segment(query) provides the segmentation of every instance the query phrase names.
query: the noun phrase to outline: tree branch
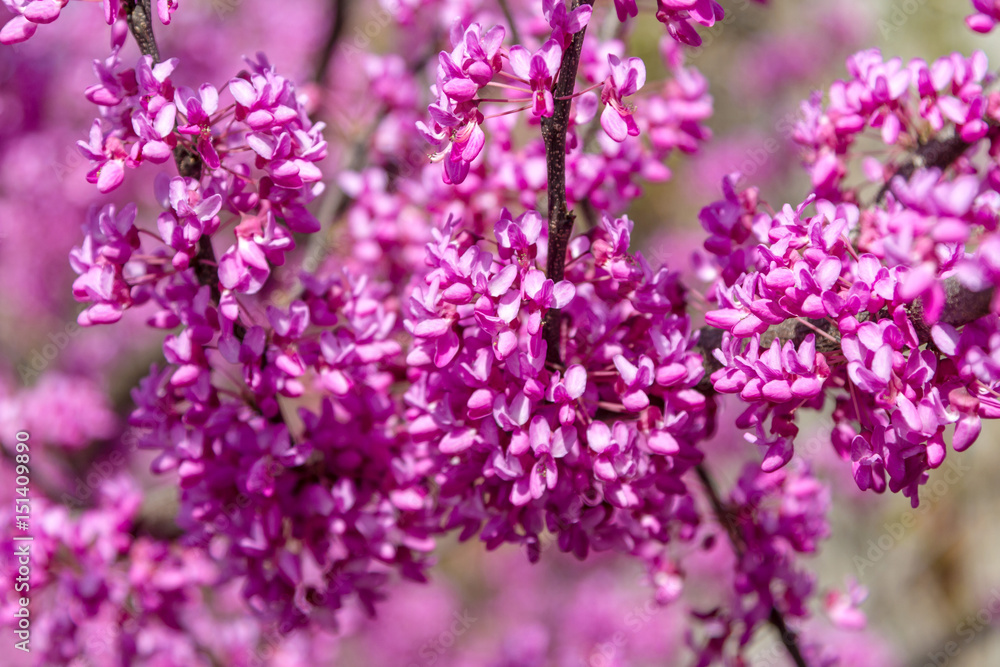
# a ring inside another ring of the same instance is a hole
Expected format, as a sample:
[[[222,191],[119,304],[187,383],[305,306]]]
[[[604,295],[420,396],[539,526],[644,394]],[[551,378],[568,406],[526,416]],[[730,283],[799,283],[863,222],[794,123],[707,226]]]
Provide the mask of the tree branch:
[[[151,56],[155,65],[160,61],[159,51],[152,28],[151,15],[151,0],[125,0],[124,5],[128,25],[131,33],[143,54]],[[200,283],[209,286],[213,300],[218,304],[221,298],[221,292],[219,287],[216,258],[210,237],[202,235],[198,243],[198,251],[194,259],[193,268]],[[180,176],[200,180],[202,173],[203,162],[197,153],[184,145],[178,145],[174,151],[175,162]],[[247,330],[238,321],[234,326],[234,334],[242,341]]]
[[[143,54],[152,56],[154,64],[160,62],[160,57],[152,27],[151,0],[124,0],[123,4],[129,29]]]
[[[350,4],[350,0],[335,0],[331,4],[332,19],[326,40],[318,56],[314,73],[314,81],[320,84],[324,83],[332,61],[333,53],[345,29]]]
[[[702,463],[695,467],[697,474],[708,496],[714,512],[720,522],[725,528],[730,541],[738,558],[742,558],[745,552],[745,545],[733,517],[733,512],[726,507],[719,494],[715,483],[707,469]],[[797,667],[808,667],[797,642],[797,634],[789,628],[782,614],[776,607],[772,606],[768,621],[778,632],[783,644]]]
[[[585,29],[574,35],[570,44],[563,54],[558,77],[552,92],[555,99],[552,117],[541,118],[541,129],[546,151],[549,228],[547,271],[547,277],[555,282],[561,281],[564,276],[566,250],[575,219],[574,213],[568,210],[565,181],[566,140],[572,102],[571,97],[575,89],[577,72],[585,34]],[[548,309],[543,326],[543,336],[547,343],[547,360],[552,363],[561,364],[561,312],[557,309]],[[594,0],[580,0],[572,3],[571,10],[581,5],[593,5]]]
[[[147,533],[158,539],[173,540],[182,534],[175,521],[177,505],[168,498],[155,498],[153,503],[148,496],[136,517],[133,534]],[[160,62],[160,54],[152,28],[151,0],[124,0],[123,5],[130,32],[144,55],[152,56],[153,64]],[[213,301],[218,304],[221,298],[215,253],[209,235],[201,235],[198,244],[198,251],[192,266],[199,283],[209,286]],[[203,162],[198,153],[183,145],[178,145],[174,151],[175,163],[180,176],[201,181]],[[241,342],[247,332],[244,326],[237,322],[234,326],[234,334]]]
[[[899,176],[908,179],[918,169],[947,168],[974,146],[956,135],[946,139],[933,139],[919,146],[910,160],[899,167],[891,179],[882,186],[870,206],[880,205],[889,189],[892,178]],[[995,292],[993,288],[977,292],[965,288],[955,276],[943,280],[946,296],[946,303],[939,320],[957,328],[990,314],[990,308]],[[801,320],[792,319],[771,327],[761,336],[761,348],[769,347],[773,340],[792,341],[797,347],[806,336],[819,330],[831,336],[834,340],[821,336],[817,338],[817,352],[827,352],[839,349],[840,333],[830,319],[809,319],[807,324]],[[709,377],[722,366],[711,353],[721,345],[722,331],[707,325],[701,329],[698,347],[703,357],[705,376],[697,388],[706,396],[715,393]],[[924,298],[908,306],[908,313],[922,345],[931,342],[930,328],[924,321]]]
[[[522,41],[512,12],[510,8],[507,0],[498,0],[501,9],[510,27],[510,35],[514,43],[520,44]]]
[[[960,136],[955,135],[947,139],[933,139],[919,146],[909,161],[899,167],[890,179],[882,186],[877,194],[873,204],[877,204],[881,202],[889,190],[892,179],[898,176],[908,179],[919,168],[945,168],[962,156],[973,145],[963,140]]]

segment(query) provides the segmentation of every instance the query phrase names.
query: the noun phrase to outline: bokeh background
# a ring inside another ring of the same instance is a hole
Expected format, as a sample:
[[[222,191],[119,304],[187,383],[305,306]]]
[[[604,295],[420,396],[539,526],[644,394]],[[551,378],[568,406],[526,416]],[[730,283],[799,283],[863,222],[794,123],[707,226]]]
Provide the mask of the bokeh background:
[[[116,327],[81,330],[73,324],[81,307],[73,301],[68,256],[90,205],[106,202],[85,179],[87,165],[74,146],[93,122],[94,110],[81,95],[94,80],[92,61],[106,57],[107,45],[92,36],[106,32],[99,5],[71,1],[60,19],[22,46],[0,48],[0,436],[8,443],[17,430],[27,429],[46,455],[32,481],[56,496],[89,475],[125,432],[131,389],[161,355],[158,336],[146,328],[142,311],[130,312]],[[856,49],[878,47],[887,56],[935,58],[954,51],[985,50],[996,72],[1000,63],[1000,38],[972,34],[962,22],[971,5],[963,0],[771,0],[767,8],[745,0],[721,1],[731,18],[703,33],[704,46],[689,53],[689,61],[709,79],[714,100],[713,139],[698,156],[671,159],[672,180],[649,188],[631,209],[641,249],[653,260],[686,268],[700,239],[698,209],[720,197],[722,176],[737,169],[775,207],[800,201],[808,185],[787,129],[802,99],[844,74],[844,58]],[[1000,665],[1000,502],[998,429],[987,427],[977,444],[933,474],[924,503],[915,511],[903,497],[862,495],[829,447],[829,420],[820,414],[804,435],[802,452],[833,488],[832,536],[810,565],[823,588],[842,588],[850,577],[868,589],[866,633],[843,633],[817,622],[815,633],[858,654],[858,663],[914,667]],[[582,564],[549,547],[534,567],[516,548],[486,554],[478,543],[443,542],[432,583],[399,585],[376,621],[346,610],[338,636],[321,637],[333,665],[486,665],[499,656],[528,665],[539,658],[565,665],[684,665],[686,620],[680,609],[654,606],[643,572],[625,559],[601,558]],[[220,87],[240,65],[239,56],[263,50],[282,73],[298,81],[315,80],[331,4],[320,0],[277,3],[260,0],[184,0],[170,28],[158,30],[162,51],[182,57],[181,84],[210,80]],[[342,146],[371,120],[345,115],[338,97],[364,93],[357,76],[335,60],[307,90],[321,100],[332,151],[324,169],[333,174],[353,157]],[[144,501],[170,512],[174,480],[149,473],[150,455],[132,450],[126,468],[144,486]],[[232,635],[215,641],[256,641],[273,664],[289,664],[298,637],[254,638],[233,610]],[[153,209],[150,181],[140,170],[112,195],[117,202],[139,201],[140,211]],[[633,36],[633,51],[655,64],[662,26],[648,17]],[[778,639],[764,632],[751,652],[753,665],[787,665]],[[723,429],[711,446],[736,461],[749,447],[736,431]],[[350,7],[349,37],[381,11],[379,3],[356,1]],[[7,637],[0,642],[0,663],[21,665],[24,656],[10,651]],[[727,489],[739,474],[737,465],[719,470],[720,484]],[[374,38],[374,49],[395,39],[391,25]],[[12,484],[13,473],[4,466],[0,485]],[[650,65],[650,82],[664,73]]]

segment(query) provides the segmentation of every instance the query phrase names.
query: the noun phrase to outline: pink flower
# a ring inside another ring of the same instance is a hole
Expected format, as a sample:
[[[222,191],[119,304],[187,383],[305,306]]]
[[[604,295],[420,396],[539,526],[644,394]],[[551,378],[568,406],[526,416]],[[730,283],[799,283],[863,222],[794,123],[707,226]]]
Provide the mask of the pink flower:
[[[633,17],[637,16],[638,10],[636,0],[615,0],[615,7],[619,21],[624,23],[628,17]]]
[[[17,14],[0,31],[0,44],[10,45],[25,41],[31,37],[37,29],[37,25],[51,23],[57,19],[63,7],[67,4],[68,0],[8,0],[5,4]]]
[[[624,355],[619,354],[614,357],[613,361],[620,375],[620,382],[616,385],[622,397],[622,403],[629,411],[638,412],[649,406],[649,398],[645,391],[653,384],[654,374],[654,366],[652,360],[647,355],[641,355],[635,365],[627,360]]]
[[[532,113],[536,116],[551,116],[553,112],[554,102],[551,90],[556,75],[560,67],[563,49],[555,39],[549,39],[539,50],[532,54],[521,45],[516,45],[510,48],[510,64],[514,74],[523,79],[530,84],[532,91]]]
[[[568,46],[571,40],[571,35],[575,34],[584,29],[588,24],[592,14],[592,6],[584,4],[580,5],[571,11],[567,10],[565,0],[543,0],[543,15],[552,28],[552,39],[556,40],[564,49]]]
[[[677,41],[690,46],[699,46],[702,40],[691,24],[692,20],[702,25],[709,27],[713,26],[716,20],[724,19],[724,12],[721,6],[714,0],[657,0],[657,19],[666,25],[668,34]]]
[[[609,54],[608,59],[611,69],[611,75],[605,80],[601,95],[602,102],[606,105],[601,116],[601,125],[610,137],[616,141],[621,142],[628,136],[638,136],[639,130],[632,115],[632,110],[623,104],[622,98],[636,93],[645,83],[646,73],[643,61],[639,58],[629,58],[624,64],[615,54]]]
[[[173,13],[177,8],[178,0],[157,0],[157,11],[160,21],[165,25],[169,25]]]
[[[843,592],[836,590],[830,591],[823,602],[828,615],[836,627],[847,630],[859,631],[865,629],[867,622],[865,615],[859,608],[867,597],[869,591],[852,578],[847,581],[847,590]]]
[[[989,33],[1000,20],[1000,1],[996,0],[972,0],[973,7],[978,12],[967,17],[966,22],[969,28],[980,33]]]
[[[197,147],[199,154],[211,170],[218,168],[220,164],[220,158],[212,142],[211,117],[218,109],[219,95],[215,87],[207,83],[199,87],[197,95],[192,89],[183,86],[178,88],[175,100],[178,109],[187,121],[177,127],[178,132],[183,135],[198,135]]]
[[[124,179],[124,164],[128,156],[120,139],[115,136],[104,136],[100,119],[94,121],[90,133],[89,142],[78,141],[77,144],[84,156],[96,163],[86,177],[89,183],[96,184],[100,192],[105,193],[109,192],[120,186]]]

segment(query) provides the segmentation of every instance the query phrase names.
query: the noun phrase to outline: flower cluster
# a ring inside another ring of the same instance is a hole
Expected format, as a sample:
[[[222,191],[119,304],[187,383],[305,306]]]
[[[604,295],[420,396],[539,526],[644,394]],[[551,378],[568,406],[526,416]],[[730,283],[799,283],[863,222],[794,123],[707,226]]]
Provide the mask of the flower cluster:
[[[796,126],[793,138],[806,149],[806,162],[816,195],[836,201],[840,196],[856,202],[855,192],[840,192],[847,169],[847,156],[857,137],[869,127],[879,130],[883,142],[890,146],[916,147],[929,130],[942,137],[950,130],[966,144],[972,144],[997,131],[989,126],[996,120],[998,92],[985,90],[991,79],[986,56],[980,51],[967,58],[955,52],[932,63],[917,58],[906,64],[899,57],[885,61],[877,48],[853,54],[846,63],[850,79],[837,81],[830,88],[828,105],[824,108],[818,93],[802,105],[803,118]],[[888,184],[897,173],[905,173],[903,164],[880,165],[869,160],[865,175],[878,182]],[[926,158],[932,155],[943,140],[938,139],[921,151]]]
[[[724,590],[724,601],[706,612],[698,595],[688,601],[710,637],[686,637],[701,664],[743,661],[754,632],[777,615],[797,623],[807,618],[815,583],[795,562],[827,535],[828,491],[794,455],[800,414],[833,399],[834,445],[862,489],[901,491],[912,498],[946,452],[970,447],[985,420],[1000,415],[1000,347],[995,292],[1000,283],[1000,169],[964,157],[996,137],[998,100],[983,55],[904,64],[868,50],[849,61],[850,78],[806,105],[795,135],[805,146],[814,193],[777,212],[727,178],[723,199],[701,212],[712,260],[706,322],[723,333],[695,329],[680,275],[632,250],[633,222],[623,215],[646,183],[669,179],[668,157],[701,150],[713,104],[705,77],[685,63],[684,49],[724,16],[716,0],[657,0],[665,81],[647,82],[647,63],[629,54],[627,25],[611,40],[587,29],[608,6],[553,0],[504,6],[407,0],[395,8],[397,54],[352,60],[358,40],[342,39],[309,85],[298,90],[260,55],[233,78],[208,67],[215,43],[158,63],[148,54],[130,68],[120,61],[126,35],[128,3],[105,1],[113,48],[85,95],[102,110],[82,149],[98,194],[127,194],[138,204],[94,206],[71,258],[82,325],[116,322],[131,307],[161,334],[163,358],[133,392],[132,434],[177,485],[178,507],[162,528],[141,517],[136,493],[113,488],[77,516],[46,499],[40,541],[47,595],[68,601],[41,634],[54,638],[51,662],[90,659],[83,634],[139,605],[106,662],[234,663],[253,662],[210,632],[260,641],[258,621],[302,630],[276,651],[288,660],[313,627],[343,627],[355,606],[371,615],[393,578],[424,581],[437,538],[452,531],[493,548],[516,543],[536,562],[551,539],[580,560],[604,550],[628,554],[646,564],[657,604],[675,602],[702,565]],[[723,396],[739,396],[742,414],[728,421],[764,452],[724,501],[715,493],[705,457]],[[89,392],[40,383],[62,413],[73,399],[102,408],[74,431],[31,427],[50,444],[95,453],[115,429],[110,411]],[[0,40],[22,40],[59,13],[64,0],[5,0],[18,14]],[[252,628],[204,622],[208,587],[232,592],[256,614]],[[859,134],[878,129],[891,157],[864,163],[872,200],[846,185]],[[542,664],[556,633],[525,632],[528,642],[496,652],[508,664]],[[859,627],[860,590],[827,601],[837,625]],[[449,34],[452,50],[438,53],[431,99],[422,94],[426,46]],[[142,198],[127,170],[164,165]],[[620,22],[638,15],[635,0],[614,1]],[[181,62],[200,84],[195,89],[180,85]],[[159,0],[160,19],[168,23],[176,1]],[[830,664],[803,641],[810,664]],[[328,150],[341,169],[320,173]]]
[[[733,549],[736,561],[728,595],[734,600],[724,609],[716,609],[706,612],[694,611],[694,617],[707,626],[709,636],[700,648],[697,666],[725,663],[729,638],[735,636],[737,656],[741,655],[756,628],[768,623],[776,611],[785,619],[798,621],[810,616],[808,601],[815,590],[815,577],[799,568],[797,555],[815,553],[821,540],[829,536],[830,528],[826,517],[830,507],[829,490],[813,476],[806,464],[799,463],[769,474],[751,464],[746,467],[729,496],[727,506],[736,547],[729,547],[726,538],[710,539],[706,544],[707,548],[725,551]],[[808,664],[834,664],[828,661],[811,660]],[[808,653],[816,653],[819,647],[806,646]]]
[[[561,549],[584,557],[591,549],[636,551],[647,542],[688,534],[679,526],[694,519],[682,474],[701,459],[694,445],[707,429],[707,400],[694,389],[703,373],[676,274],[651,270],[641,257],[628,253],[632,223],[627,218],[607,219],[594,231],[575,240],[566,280],[553,284],[535,265],[545,255],[540,216],[530,211],[513,220],[507,213],[495,224],[496,255],[481,248],[468,234],[446,227],[428,247],[430,269],[409,300],[405,325],[416,341],[407,358],[412,386],[406,394],[411,437],[434,450],[442,504],[451,508],[446,527],[462,529],[463,538],[479,533],[490,548],[508,541],[523,544],[537,559],[542,529],[556,532]],[[543,323],[552,309],[561,309],[565,319],[560,366],[547,366]]]
[[[469,26],[450,54],[442,52],[433,93],[438,101],[428,107],[431,123],[417,122],[418,128],[437,151],[431,158],[433,162],[444,161],[444,183],[460,185],[469,175],[487,140],[483,128],[492,119],[502,120],[507,113],[529,110],[531,119],[553,115],[555,102],[552,92],[564,50],[571,35],[585,29],[590,17],[590,7],[584,4],[566,15],[565,4],[548,2],[545,11],[553,35],[535,52],[521,45],[502,48],[503,28],[498,26],[482,36],[479,24]],[[701,123],[711,115],[712,108],[706,82],[696,70],[683,66],[683,55],[674,42],[665,39],[662,46],[664,60],[673,75],[657,93],[646,95],[641,106],[631,102],[646,82],[646,66],[640,57],[622,58],[623,44],[614,40],[598,47],[585,41],[581,59],[584,78],[600,89],[599,102],[604,105],[599,122],[610,142],[602,141],[603,156],[581,153],[588,124],[596,117],[598,98],[587,90],[573,95],[574,104],[569,127],[570,161],[577,155],[588,159],[577,182],[604,181],[597,176],[610,169],[625,178],[627,174],[641,173],[650,180],[662,180],[669,174],[661,163],[676,148],[691,153],[711,134]],[[526,96],[508,99],[478,98],[478,93],[491,83],[501,90],[514,90]],[[483,102],[528,104],[494,116],[485,117],[479,109]],[[510,159],[510,148],[506,146],[507,124],[492,128],[503,145],[502,155]],[[650,150],[638,142],[622,143],[645,132],[649,135]],[[529,155],[541,149],[541,139],[528,148]],[[606,205],[601,198],[600,208],[620,208]],[[499,75],[509,82],[493,81]],[[607,167],[595,162],[602,157]]]
[[[396,422],[397,409],[390,391],[401,346],[393,340],[395,315],[384,307],[385,288],[365,280],[313,279],[302,299],[285,309],[269,308],[267,327],[251,326],[242,339],[223,333],[218,339],[218,359],[202,334],[208,327],[191,320],[181,334],[168,336],[163,349],[174,368],[155,369],[133,394],[138,407],[132,418],[136,424],[154,424],[141,446],[161,451],[153,467],[159,472],[176,469],[182,490],[179,522],[193,540],[221,540],[230,573],[247,576],[244,592],[251,605],[270,618],[296,626],[334,611],[353,593],[370,607],[390,564],[410,578],[420,579],[434,521],[425,475],[424,446],[409,444]],[[308,382],[324,390],[318,409],[300,405],[297,418],[302,428],[292,432],[285,422]],[[211,367],[231,367],[242,375],[245,397],[212,383]],[[178,284],[167,290],[178,302],[198,304],[208,288]],[[210,310],[205,321],[216,319]]]
[[[7,45],[26,41],[36,32],[38,25],[50,23],[57,19],[63,7],[67,4],[68,0],[4,0],[4,5],[17,15],[5,24],[0,32],[0,43]]]
[[[16,15],[0,29],[0,44],[8,45],[23,42],[34,35],[39,25],[50,24],[58,18],[63,8],[68,4],[69,0],[3,0],[4,5]],[[104,16],[108,25],[114,25],[119,22],[113,33],[115,39],[124,39],[124,21],[118,22],[127,7],[119,0],[103,0]],[[158,17],[164,25],[169,25],[173,13],[177,8],[178,0],[157,0],[156,4]]]
[[[155,222],[159,235],[144,230],[163,244],[140,256],[132,253],[140,247],[135,205],[126,206],[119,214],[111,204],[90,217],[84,244],[72,251],[73,268],[81,275],[73,287],[78,300],[93,303],[80,317],[81,324],[116,322],[126,308],[149,299],[159,281],[190,269],[204,270],[207,261],[215,264],[210,240],[222,226],[221,214],[229,216],[225,225],[234,225],[236,240],[220,257],[207,284],[231,294],[254,294],[261,290],[273,267],[284,263],[285,254],[295,246],[291,234],[317,232],[320,224],[304,206],[322,190],[321,173],[316,165],[327,154],[322,123],[311,124],[289,81],[279,76],[262,55],[258,61],[247,61],[252,71],[231,81],[228,88],[235,102],[220,111],[218,90],[206,83],[196,92],[185,87],[175,88],[169,79],[177,61],[154,64],[149,56],[142,57],[135,69],[122,70],[116,51],[106,64],[95,64],[102,83],[88,88],[88,98],[105,109],[105,119],[94,121],[89,143],[79,145],[94,166],[88,177],[104,193],[118,188],[124,179],[124,166],[135,168],[148,161],[157,164],[176,157],[185,173],[170,179],[158,173],[155,194],[165,210]],[[175,312],[159,324],[167,328],[186,317]]]
[[[899,58],[884,63],[878,51],[870,49],[847,60],[852,79],[831,86],[829,107],[823,108],[817,95],[803,107],[804,118],[797,126],[796,139],[806,146],[806,159],[816,191],[795,209],[786,205],[780,213],[764,213],[755,188],[737,194],[727,178],[724,199],[701,211],[702,224],[711,235],[705,248],[715,256],[715,281],[709,294],[720,306],[705,319],[727,332],[715,357],[722,367],[712,375],[717,391],[738,394],[750,404],[740,421],[758,431],[750,438],[766,449],[764,468],[772,471],[792,458],[795,411],[801,407],[821,408],[823,390],[835,392],[834,445],[842,457],[850,459],[860,489],[903,491],[916,504],[918,487],[945,458],[946,429],[954,428],[953,449],[963,451],[979,435],[980,419],[995,414],[997,375],[992,365],[980,362],[991,354],[982,332],[997,310],[995,256],[999,202],[993,161],[979,168],[967,158],[980,143],[993,143],[993,94],[986,91],[988,65],[982,52],[967,59],[955,53],[930,65],[918,59],[905,66]],[[892,151],[885,164],[868,157],[863,170],[880,188],[869,205],[860,205],[861,191],[844,186],[856,136],[869,127],[879,128],[885,145],[919,146],[914,159],[902,161]],[[918,144],[916,139],[928,130],[941,132],[950,126],[955,136]]]
[[[440,52],[437,82],[432,91],[438,100],[428,107],[432,122],[429,127],[420,120],[417,125],[425,138],[438,150],[431,160],[444,162],[445,183],[457,184],[463,182],[468,173],[470,163],[477,158],[485,144],[485,136],[480,126],[484,118],[475,99],[480,89],[487,86],[502,66],[500,51],[505,32],[501,25],[484,32],[479,24],[473,24],[454,40],[455,45],[451,53]],[[542,70],[546,70],[549,61],[539,55]],[[539,91],[540,98],[544,99],[544,94]],[[551,93],[548,98],[551,104]]]
[[[917,170],[907,182],[895,180],[884,204],[860,211],[857,206],[809,198],[795,210],[788,206],[775,215],[755,214],[740,206],[756,197],[733,195],[702,213],[704,223],[715,235],[708,245],[715,251],[747,244],[751,234],[758,247],[738,261],[746,271],[734,278],[733,263],[724,268],[714,290],[720,307],[706,315],[707,322],[726,331],[715,359],[723,366],[711,376],[718,392],[738,393],[749,405],[740,422],[757,428],[756,441],[766,448],[765,470],[774,470],[791,459],[795,411],[802,407],[821,408],[825,389],[837,397],[835,444],[843,456],[852,458],[857,485],[881,491],[888,487],[917,501],[917,488],[945,458],[945,428],[960,422],[953,444],[958,451],[967,447],[979,432],[978,419],[994,413],[997,375],[990,364],[978,364],[980,374],[954,372],[957,367],[969,368],[969,355],[983,359],[981,328],[973,324],[989,312],[993,283],[989,277],[989,262],[966,248],[973,238],[995,229],[995,191],[977,195],[979,180],[970,175],[947,178],[938,170]]]
[[[725,18],[724,8],[715,0],[657,0],[655,16],[665,27],[670,38],[681,44],[696,47],[702,45],[702,40],[696,29],[696,25],[711,27]],[[629,17],[636,17],[639,9],[636,0],[615,0],[615,7],[619,21],[626,22]],[[761,4],[766,4],[768,0],[753,0]]]

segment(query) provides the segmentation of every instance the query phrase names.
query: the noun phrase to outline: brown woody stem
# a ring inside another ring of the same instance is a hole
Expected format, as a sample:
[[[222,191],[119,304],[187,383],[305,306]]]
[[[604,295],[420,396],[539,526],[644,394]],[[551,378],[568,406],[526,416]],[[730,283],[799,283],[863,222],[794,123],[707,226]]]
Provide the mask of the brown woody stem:
[[[565,180],[566,144],[572,100],[585,32],[581,30],[573,36],[572,41],[563,54],[558,77],[552,92],[555,99],[552,117],[542,117],[541,128],[546,151],[549,231],[548,246],[547,277],[555,282],[561,281],[564,276],[566,251],[575,219],[574,213],[568,209]],[[557,309],[548,309],[543,326],[543,336],[547,343],[547,360],[552,363],[561,364],[561,312]],[[593,5],[594,0],[580,0],[572,3],[572,10],[581,5]]]
[[[725,505],[720,496],[715,482],[708,470],[702,463],[696,467],[696,472],[704,488],[716,517],[726,530],[729,539],[739,560],[743,557],[745,550],[744,542],[734,519],[734,513]],[[782,614],[776,607],[772,606],[768,621],[778,632],[783,644],[797,667],[808,667],[797,641],[797,634],[789,628]]]

